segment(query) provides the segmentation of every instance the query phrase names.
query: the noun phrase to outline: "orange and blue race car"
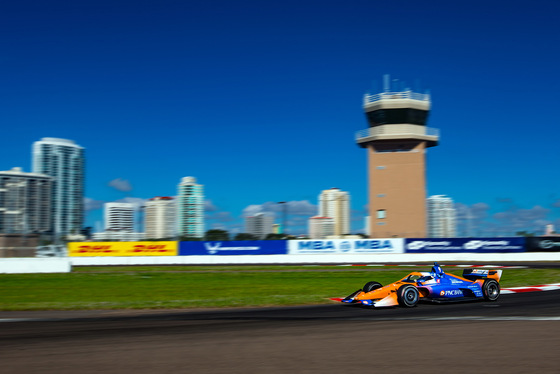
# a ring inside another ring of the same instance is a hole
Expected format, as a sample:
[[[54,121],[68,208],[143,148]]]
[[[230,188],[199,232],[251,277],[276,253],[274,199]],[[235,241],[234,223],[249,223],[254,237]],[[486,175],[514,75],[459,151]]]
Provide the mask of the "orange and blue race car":
[[[342,303],[379,307],[397,306],[410,307],[416,306],[419,301],[444,302],[480,299],[488,301],[495,301],[499,298],[500,292],[499,281],[503,270],[469,269],[464,269],[462,277],[445,273],[439,264],[435,263],[430,272],[412,272],[405,277],[384,287],[378,282],[373,281],[366,283],[364,287],[341,300]]]

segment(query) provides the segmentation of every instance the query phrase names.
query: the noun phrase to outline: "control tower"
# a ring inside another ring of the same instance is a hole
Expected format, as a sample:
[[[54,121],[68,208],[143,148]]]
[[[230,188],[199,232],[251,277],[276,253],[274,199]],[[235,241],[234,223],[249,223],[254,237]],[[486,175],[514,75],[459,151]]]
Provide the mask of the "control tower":
[[[426,171],[425,160],[426,148],[438,145],[439,130],[426,127],[430,106],[430,95],[413,92],[408,89],[397,92],[391,92],[386,85],[385,92],[373,95],[365,94],[363,106],[370,127],[356,133],[356,143],[367,150],[368,156],[369,188],[370,237],[377,238],[402,237],[426,237]]]

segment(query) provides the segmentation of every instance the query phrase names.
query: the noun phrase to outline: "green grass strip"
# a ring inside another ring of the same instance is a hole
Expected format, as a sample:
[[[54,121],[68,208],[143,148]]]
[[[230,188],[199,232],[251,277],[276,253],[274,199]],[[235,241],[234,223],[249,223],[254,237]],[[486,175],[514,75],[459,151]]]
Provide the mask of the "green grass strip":
[[[66,310],[89,309],[157,309],[280,306],[330,303],[329,297],[343,297],[360,288],[368,281],[375,280],[385,284],[395,281],[412,271],[428,271],[428,268],[303,266],[145,266],[141,267],[76,267],[71,274],[0,274],[0,310]],[[501,281],[502,287],[525,286],[560,282],[560,269],[505,269]],[[460,275],[463,271],[446,269],[450,273]]]

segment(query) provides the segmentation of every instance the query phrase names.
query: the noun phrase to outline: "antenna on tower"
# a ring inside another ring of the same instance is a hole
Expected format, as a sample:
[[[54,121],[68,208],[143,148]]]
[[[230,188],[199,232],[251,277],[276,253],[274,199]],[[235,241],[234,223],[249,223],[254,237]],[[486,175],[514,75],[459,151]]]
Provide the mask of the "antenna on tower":
[[[390,90],[390,76],[389,74],[385,74],[383,77],[384,80],[383,87],[384,92],[389,92]]]

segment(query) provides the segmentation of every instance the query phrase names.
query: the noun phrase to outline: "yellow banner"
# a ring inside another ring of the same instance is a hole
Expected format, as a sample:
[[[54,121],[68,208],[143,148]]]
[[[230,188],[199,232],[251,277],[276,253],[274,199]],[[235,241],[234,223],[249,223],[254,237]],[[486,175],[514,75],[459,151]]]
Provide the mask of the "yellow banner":
[[[72,242],[68,243],[68,256],[73,257],[115,256],[178,256],[178,246],[176,241],[144,241],[142,242]]]

